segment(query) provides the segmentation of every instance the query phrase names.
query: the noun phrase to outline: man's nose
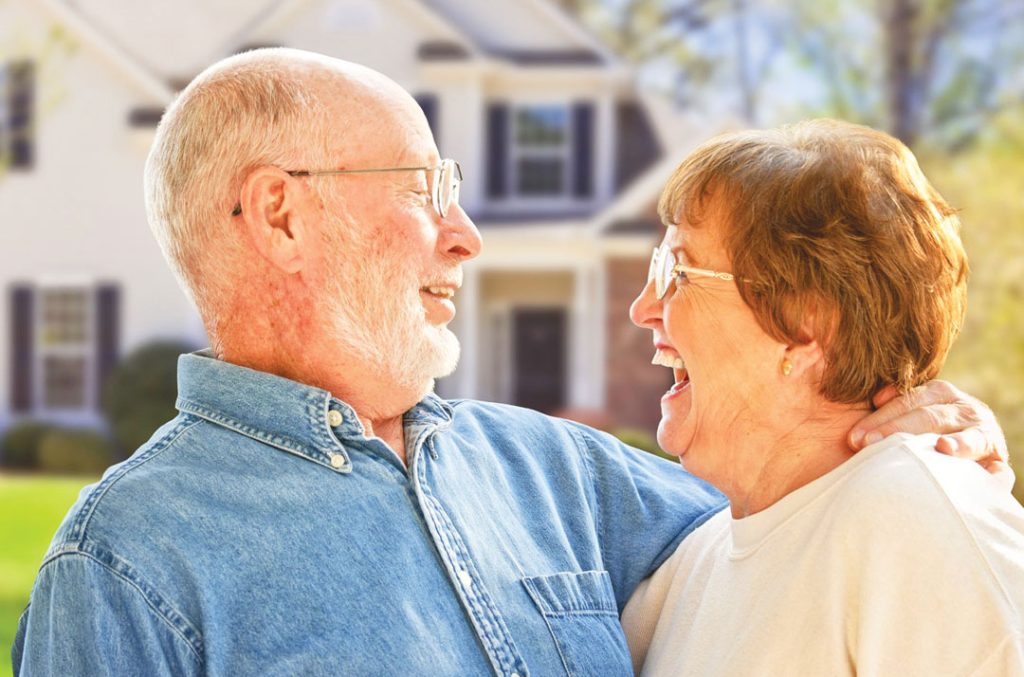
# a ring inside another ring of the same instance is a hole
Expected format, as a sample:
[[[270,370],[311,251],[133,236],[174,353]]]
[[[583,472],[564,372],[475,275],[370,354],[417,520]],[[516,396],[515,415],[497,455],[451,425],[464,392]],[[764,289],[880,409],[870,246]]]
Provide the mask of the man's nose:
[[[643,328],[653,329],[657,323],[661,321],[662,303],[656,296],[654,281],[649,279],[630,307],[630,319],[636,325]]]
[[[480,252],[482,245],[482,238],[476,226],[460,205],[454,204],[441,222],[442,226],[442,238],[440,243],[442,250],[462,260],[466,260],[476,257]]]

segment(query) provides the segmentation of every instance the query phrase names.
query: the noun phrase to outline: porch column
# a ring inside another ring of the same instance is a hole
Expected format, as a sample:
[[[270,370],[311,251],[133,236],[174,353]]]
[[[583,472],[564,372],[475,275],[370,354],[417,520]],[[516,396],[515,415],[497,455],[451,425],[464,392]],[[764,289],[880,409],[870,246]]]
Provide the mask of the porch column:
[[[480,313],[480,303],[479,294],[481,273],[476,266],[464,265],[463,284],[457,295],[458,334],[461,346],[459,365],[454,377],[455,392],[448,395],[460,398],[477,398],[479,389]]]
[[[600,350],[599,343],[602,339],[601,334],[600,312],[602,308],[597,297],[598,283],[595,269],[591,266],[579,266],[575,272],[569,342],[569,381],[568,404],[574,408],[596,408],[601,406],[602,394],[601,376],[596,360]]]

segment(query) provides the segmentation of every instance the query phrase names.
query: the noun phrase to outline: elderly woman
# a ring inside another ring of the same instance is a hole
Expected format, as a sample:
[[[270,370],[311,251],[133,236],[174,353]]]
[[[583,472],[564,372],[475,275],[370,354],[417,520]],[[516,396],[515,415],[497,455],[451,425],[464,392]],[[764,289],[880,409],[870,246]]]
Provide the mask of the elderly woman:
[[[871,410],[871,396],[888,383],[904,391],[936,376],[964,320],[967,265],[954,212],[926,180],[910,150],[888,135],[850,124],[819,119],[772,131],[743,132],[717,137],[693,153],[673,174],[658,208],[669,228],[653,259],[650,280],[631,308],[633,322],[654,332],[655,363],[673,367],[676,382],[661,400],[660,445],[729,497],[731,508],[714,516],[687,537],[669,561],[634,596],[622,617],[638,669],[654,675],[1024,674],[1024,510],[977,465],[933,452],[936,436],[895,434],[852,455],[845,440],[847,431]]]

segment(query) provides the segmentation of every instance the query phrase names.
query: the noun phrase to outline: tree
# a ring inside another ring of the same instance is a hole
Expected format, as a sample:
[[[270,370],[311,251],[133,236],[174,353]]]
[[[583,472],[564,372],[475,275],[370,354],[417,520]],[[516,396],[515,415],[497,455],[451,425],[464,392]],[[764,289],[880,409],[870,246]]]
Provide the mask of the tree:
[[[776,124],[797,116],[832,115],[886,129],[912,146],[921,140],[953,150],[973,143],[997,113],[1023,104],[1021,74],[1024,69],[1024,3],[1008,0],[877,0],[859,3],[836,0],[577,0],[568,5],[622,54],[670,85],[678,102],[695,106],[725,99],[733,111],[752,124]]]

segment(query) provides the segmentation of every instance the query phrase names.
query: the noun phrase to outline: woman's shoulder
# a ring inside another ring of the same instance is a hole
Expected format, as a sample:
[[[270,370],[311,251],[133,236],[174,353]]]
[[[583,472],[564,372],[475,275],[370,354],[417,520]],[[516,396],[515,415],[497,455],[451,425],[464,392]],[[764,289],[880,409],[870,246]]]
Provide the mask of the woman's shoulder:
[[[859,519],[874,516],[878,519],[897,518],[910,512],[924,511],[932,514],[933,519],[958,519],[987,510],[1016,513],[1024,519],[1024,510],[1000,484],[980,466],[974,462],[935,452],[936,435],[913,435],[901,433],[889,437],[860,451],[849,463],[854,465],[835,500],[850,509]]]
[[[857,465],[831,503],[838,519],[832,528],[840,527],[854,550],[860,546],[870,550],[875,562],[911,557],[941,568],[945,563],[956,569],[962,566],[989,573],[999,580],[1013,580],[1024,583],[1024,508],[996,481],[976,463],[938,453],[933,449],[937,436],[899,434],[864,449],[853,461]]]

